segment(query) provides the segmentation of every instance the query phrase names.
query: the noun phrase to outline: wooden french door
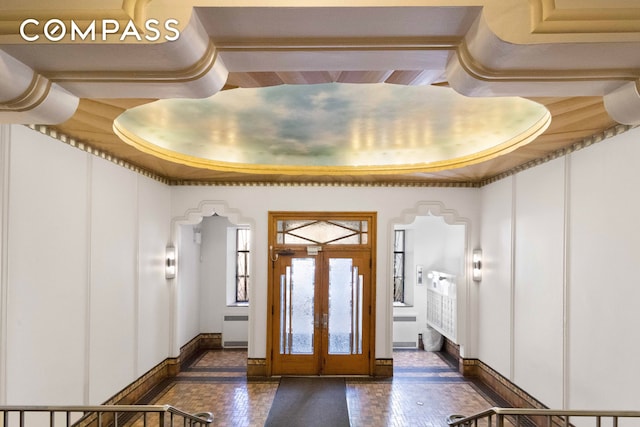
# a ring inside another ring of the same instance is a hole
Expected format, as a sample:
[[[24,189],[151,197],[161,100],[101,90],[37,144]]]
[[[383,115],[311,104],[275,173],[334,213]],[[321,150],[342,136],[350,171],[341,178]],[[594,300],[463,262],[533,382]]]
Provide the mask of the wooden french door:
[[[318,214],[300,219],[296,214],[293,219],[288,219],[292,214],[273,214],[274,218],[274,243],[271,247],[271,277],[270,290],[271,314],[269,324],[271,371],[272,375],[329,375],[368,374],[372,373],[373,314],[372,252],[371,213],[355,220],[351,214]]]

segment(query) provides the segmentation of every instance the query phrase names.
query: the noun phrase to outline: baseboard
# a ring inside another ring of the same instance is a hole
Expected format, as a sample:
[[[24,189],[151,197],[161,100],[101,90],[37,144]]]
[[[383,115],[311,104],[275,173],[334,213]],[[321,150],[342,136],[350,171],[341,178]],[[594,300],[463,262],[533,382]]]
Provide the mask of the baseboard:
[[[375,359],[375,363],[373,376],[376,377],[390,378],[393,377],[393,361],[392,357],[387,359]]]
[[[148,393],[158,385],[167,379],[175,376],[181,371],[181,366],[197,355],[203,350],[212,349],[222,349],[221,343],[222,339],[221,333],[208,333],[206,334],[200,334],[181,347],[180,354],[177,358],[168,358],[161,362],[139,378],[106,401],[102,404],[109,405],[123,405],[134,404],[139,401]]]
[[[179,357],[166,359],[109,399],[103,404],[110,405],[116,405],[133,404],[140,401],[146,394],[167,379],[177,375],[183,365],[190,363],[190,359],[197,356],[201,351],[211,349],[222,349],[222,333],[212,333],[210,334],[201,334],[195,337],[181,348]],[[513,407],[530,408],[546,408],[543,404],[479,359],[465,359],[460,357],[459,346],[446,338],[442,351],[453,364],[457,363],[459,371],[466,377],[474,378],[494,392]],[[247,363],[247,377],[267,377],[267,364],[265,358],[248,358]],[[393,378],[393,358],[375,359],[373,377]]]
[[[247,378],[258,377],[267,377],[267,364],[265,358],[247,358]]]
[[[167,358],[119,392],[103,403],[105,405],[127,405],[134,404],[139,401],[151,390],[157,385],[167,378],[172,377],[177,365],[177,358]]]
[[[497,394],[506,401],[513,407],[524,408],[547,409],[547,407],[535,398],[502,375],[488,365],[481,361],[476,359],[469,359],[464,361],[469,367],[470,372],[473,372],[473,376]]]
[[[485,363],[478,359],[460,357],[459,346],[446,338],[442,349],[447,358],[457,364],[459,372],[465,377],[477,379],[481,384],[489,389],[512,407],[544,409],[548,408],[532,396]]]

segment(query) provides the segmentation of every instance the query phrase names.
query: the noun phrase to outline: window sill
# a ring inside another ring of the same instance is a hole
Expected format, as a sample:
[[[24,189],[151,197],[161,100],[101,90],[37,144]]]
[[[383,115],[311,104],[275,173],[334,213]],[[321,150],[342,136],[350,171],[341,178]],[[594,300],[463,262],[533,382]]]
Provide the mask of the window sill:
[[[413,307],[413,305],[411,304],[404,303],[398,302],[393,302],[393,307]]]
[[[227,307],[248,307],[249,305],[249,303],[247,302],[237,302],[239,303],[235,303],[227,304]]]

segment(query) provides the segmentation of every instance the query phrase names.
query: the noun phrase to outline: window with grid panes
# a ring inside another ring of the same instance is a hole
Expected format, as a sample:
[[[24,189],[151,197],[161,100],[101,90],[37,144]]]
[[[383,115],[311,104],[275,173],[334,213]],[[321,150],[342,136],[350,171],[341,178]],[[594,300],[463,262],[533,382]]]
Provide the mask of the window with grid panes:
[[[394,297],[394,302],[404,303],[404,293],[405,271],[405,230],[395,230],[394,235],[393,273]]]
[[[240,228],[236,230],[236,303],[245,303],[249,301],[250,274],[249,275],[250,257],[250,248],[251,230]]]

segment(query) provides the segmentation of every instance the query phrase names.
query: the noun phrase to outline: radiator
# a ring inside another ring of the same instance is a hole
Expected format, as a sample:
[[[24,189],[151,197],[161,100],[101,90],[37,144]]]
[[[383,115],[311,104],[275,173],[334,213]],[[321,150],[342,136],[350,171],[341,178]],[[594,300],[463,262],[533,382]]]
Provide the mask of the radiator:
[[[418,327],[416,315],[396,315],[393,319],[393,348],[418,348]]]
[[[244,348],[248,347],[248,315],[225,315],[223,319],[222,344],[224,348]]]

